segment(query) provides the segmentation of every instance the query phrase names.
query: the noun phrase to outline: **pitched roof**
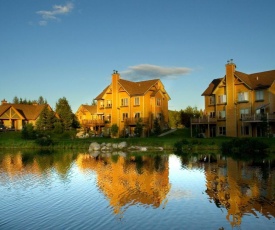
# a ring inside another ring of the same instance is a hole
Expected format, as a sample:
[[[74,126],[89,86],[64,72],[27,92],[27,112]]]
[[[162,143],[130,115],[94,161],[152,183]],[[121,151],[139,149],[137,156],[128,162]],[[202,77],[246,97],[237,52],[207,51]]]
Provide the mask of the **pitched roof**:
[[[159,81],[159,79],[155,79],[143,81],[135,82],[130,81],[122,79],[119,79],[118,82],[122,88],[123,88],[128,92],[130,96],[138,95],[142,95],[146,93],[151,87]],[[111,88],[111,85],[109,85],[94,99],[98,100],[102,99],[104,95],[107,91],[110,86]]]
[[[244,72],[235,71],[234,75],[242,81],[250,88],[254,90],[266,88],[269,88],[275,80],[275,70],[271,70],[269,71],[261,72],[249,74],[243,73]],[[202,96],[208,96],[212,94],[219,84],[223,78],[217,78],[219,79],[214,79],[209,85],[207,89],[203,92]]]
[[[86,109],[86,110],[92,114],[95,114],[97,111],[97,106],[95,105],[86,105],[82,104],[81,106]]]
[[[159,81],[158,79],[149,80],[145,81],[133,82],[122,79],[119,79],[118,83],[128,92],[130,96],[137,95],[141,95],[147,92],[153,85]]]
[[[223,78],[217,78],[219,79],[214,79],[209,85],[207,89],[202,93],[202,96],[210,96],[220,83],[221,82]]]
[[[22,116],[26,119],[29,120],[36,120],[40,114],[43,109],[45,105],[46,104],[41,105],[39,104],[35,105],[21,104],[15,104],[5,103],[4,105],[0,105],[0,114],[4,113],[5,111],[11,107],[15,108],[18,112]]]

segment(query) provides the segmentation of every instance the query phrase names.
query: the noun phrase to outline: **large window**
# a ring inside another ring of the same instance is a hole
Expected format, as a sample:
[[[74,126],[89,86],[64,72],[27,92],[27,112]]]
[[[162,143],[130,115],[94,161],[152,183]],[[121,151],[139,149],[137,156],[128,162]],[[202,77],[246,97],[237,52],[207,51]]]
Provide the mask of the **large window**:
[[[210,105],[214,105],[215,103],[215,95],[213,95],[209,97],[210,101],[209,102]]]
[[[140,97],[135,97],[134,100],[134,104],[135,106],[140,105]]]
[[[218,98],[218,103],[221,104],[225,104],[226,102],[226,95],[219,95]]]
[[[263,90],[259,90],[255,92],[256,96],[256,101],[263,101],[264,99],[264,91]]]
[[[122,98],[121,101],[121,106],[128,106],[128,98]]]
[[[219,117],[217,118],[221,119],[225,119],[226,117],[226,111],[219,111]]]
[[[100,108],[104,108],[104,101],[102,99],[100,102]]]
[[[225,136],[226,134],[226,127],[219,127],[219,135],[221,135]]]
[[[238,94],[238,102],[247,102],[249,99],[249,93],[247,92],[241,92],[239,93]]]

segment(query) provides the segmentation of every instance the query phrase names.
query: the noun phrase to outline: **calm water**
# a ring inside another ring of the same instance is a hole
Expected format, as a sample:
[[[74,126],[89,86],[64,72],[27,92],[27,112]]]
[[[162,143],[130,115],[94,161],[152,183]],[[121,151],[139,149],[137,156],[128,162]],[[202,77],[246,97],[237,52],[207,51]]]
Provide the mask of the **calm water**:
[[[237,161],[230,158],[216,156],[213,162],[201,155],[180,157],[166,153],[135,156],[123,153],[105,154],[74,153],[70,152],[56,153],[38,153],[28,152],[4,153],[0,151],[0,229],[143,229],[275,229],[275,170],[274,163],[269,161],[257,163]]]

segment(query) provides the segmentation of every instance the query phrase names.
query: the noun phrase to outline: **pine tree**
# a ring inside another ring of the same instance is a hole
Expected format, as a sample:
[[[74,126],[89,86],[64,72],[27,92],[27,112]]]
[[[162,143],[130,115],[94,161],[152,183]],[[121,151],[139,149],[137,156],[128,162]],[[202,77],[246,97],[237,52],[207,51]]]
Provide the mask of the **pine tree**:
[[[68,130],[73,127],[74,119],[74,115],[68,102],[66,98],[64,97],[62,98],[60,98],[56,104],[56,108],[55,110],[58,115],[63,126],[64,130]]]

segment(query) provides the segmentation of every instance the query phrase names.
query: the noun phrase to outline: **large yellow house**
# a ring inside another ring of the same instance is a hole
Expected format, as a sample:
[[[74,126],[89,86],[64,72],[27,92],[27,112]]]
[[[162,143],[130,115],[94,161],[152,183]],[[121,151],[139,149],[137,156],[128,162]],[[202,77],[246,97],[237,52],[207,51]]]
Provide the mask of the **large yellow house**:
[[[7,128],[11,128],[17,130],[22,130],[25,124],[31,123],[35,126],[36,123],[41,113],[45,106],[45,104],[16,104],[8,103],[5,99],[1,101],[0,110],[0,124],[4,124]],[[52,110],[50,106],[46,105],[48,109]]]
[[[108,130],[115,123],[119,128],[119,136],[133,135],[135,126],[139,120],[143,127],[143,136],[147,135],[153,127],[153,121],[157,118],[162,129],[168,128],[168,102],[170,98],[161,81],[158,79],[144,81],[134,82],[126,80],[120,78],[120,74],[116,71],[113,72],[111,84],[106,87],[95,99],[97,102],[96,111],[90,112],[88,107],[81,105],[76,114],[82,126],[86,127],[90,127],[100,133],[104,128]]]
[[[236,66],[231,59],[226,65],[226,75],[222,78],[214,79],[209,85],[202,95],[205,99],[205,113],[204,117],[193,119],[191,119],[192,134],[193,133],[195,128],[198,133],[204,133],[204,135],[208,137],[220,136],[243,137],[275,136],[275,70],[268,71],[250,74],[236,71]]]

